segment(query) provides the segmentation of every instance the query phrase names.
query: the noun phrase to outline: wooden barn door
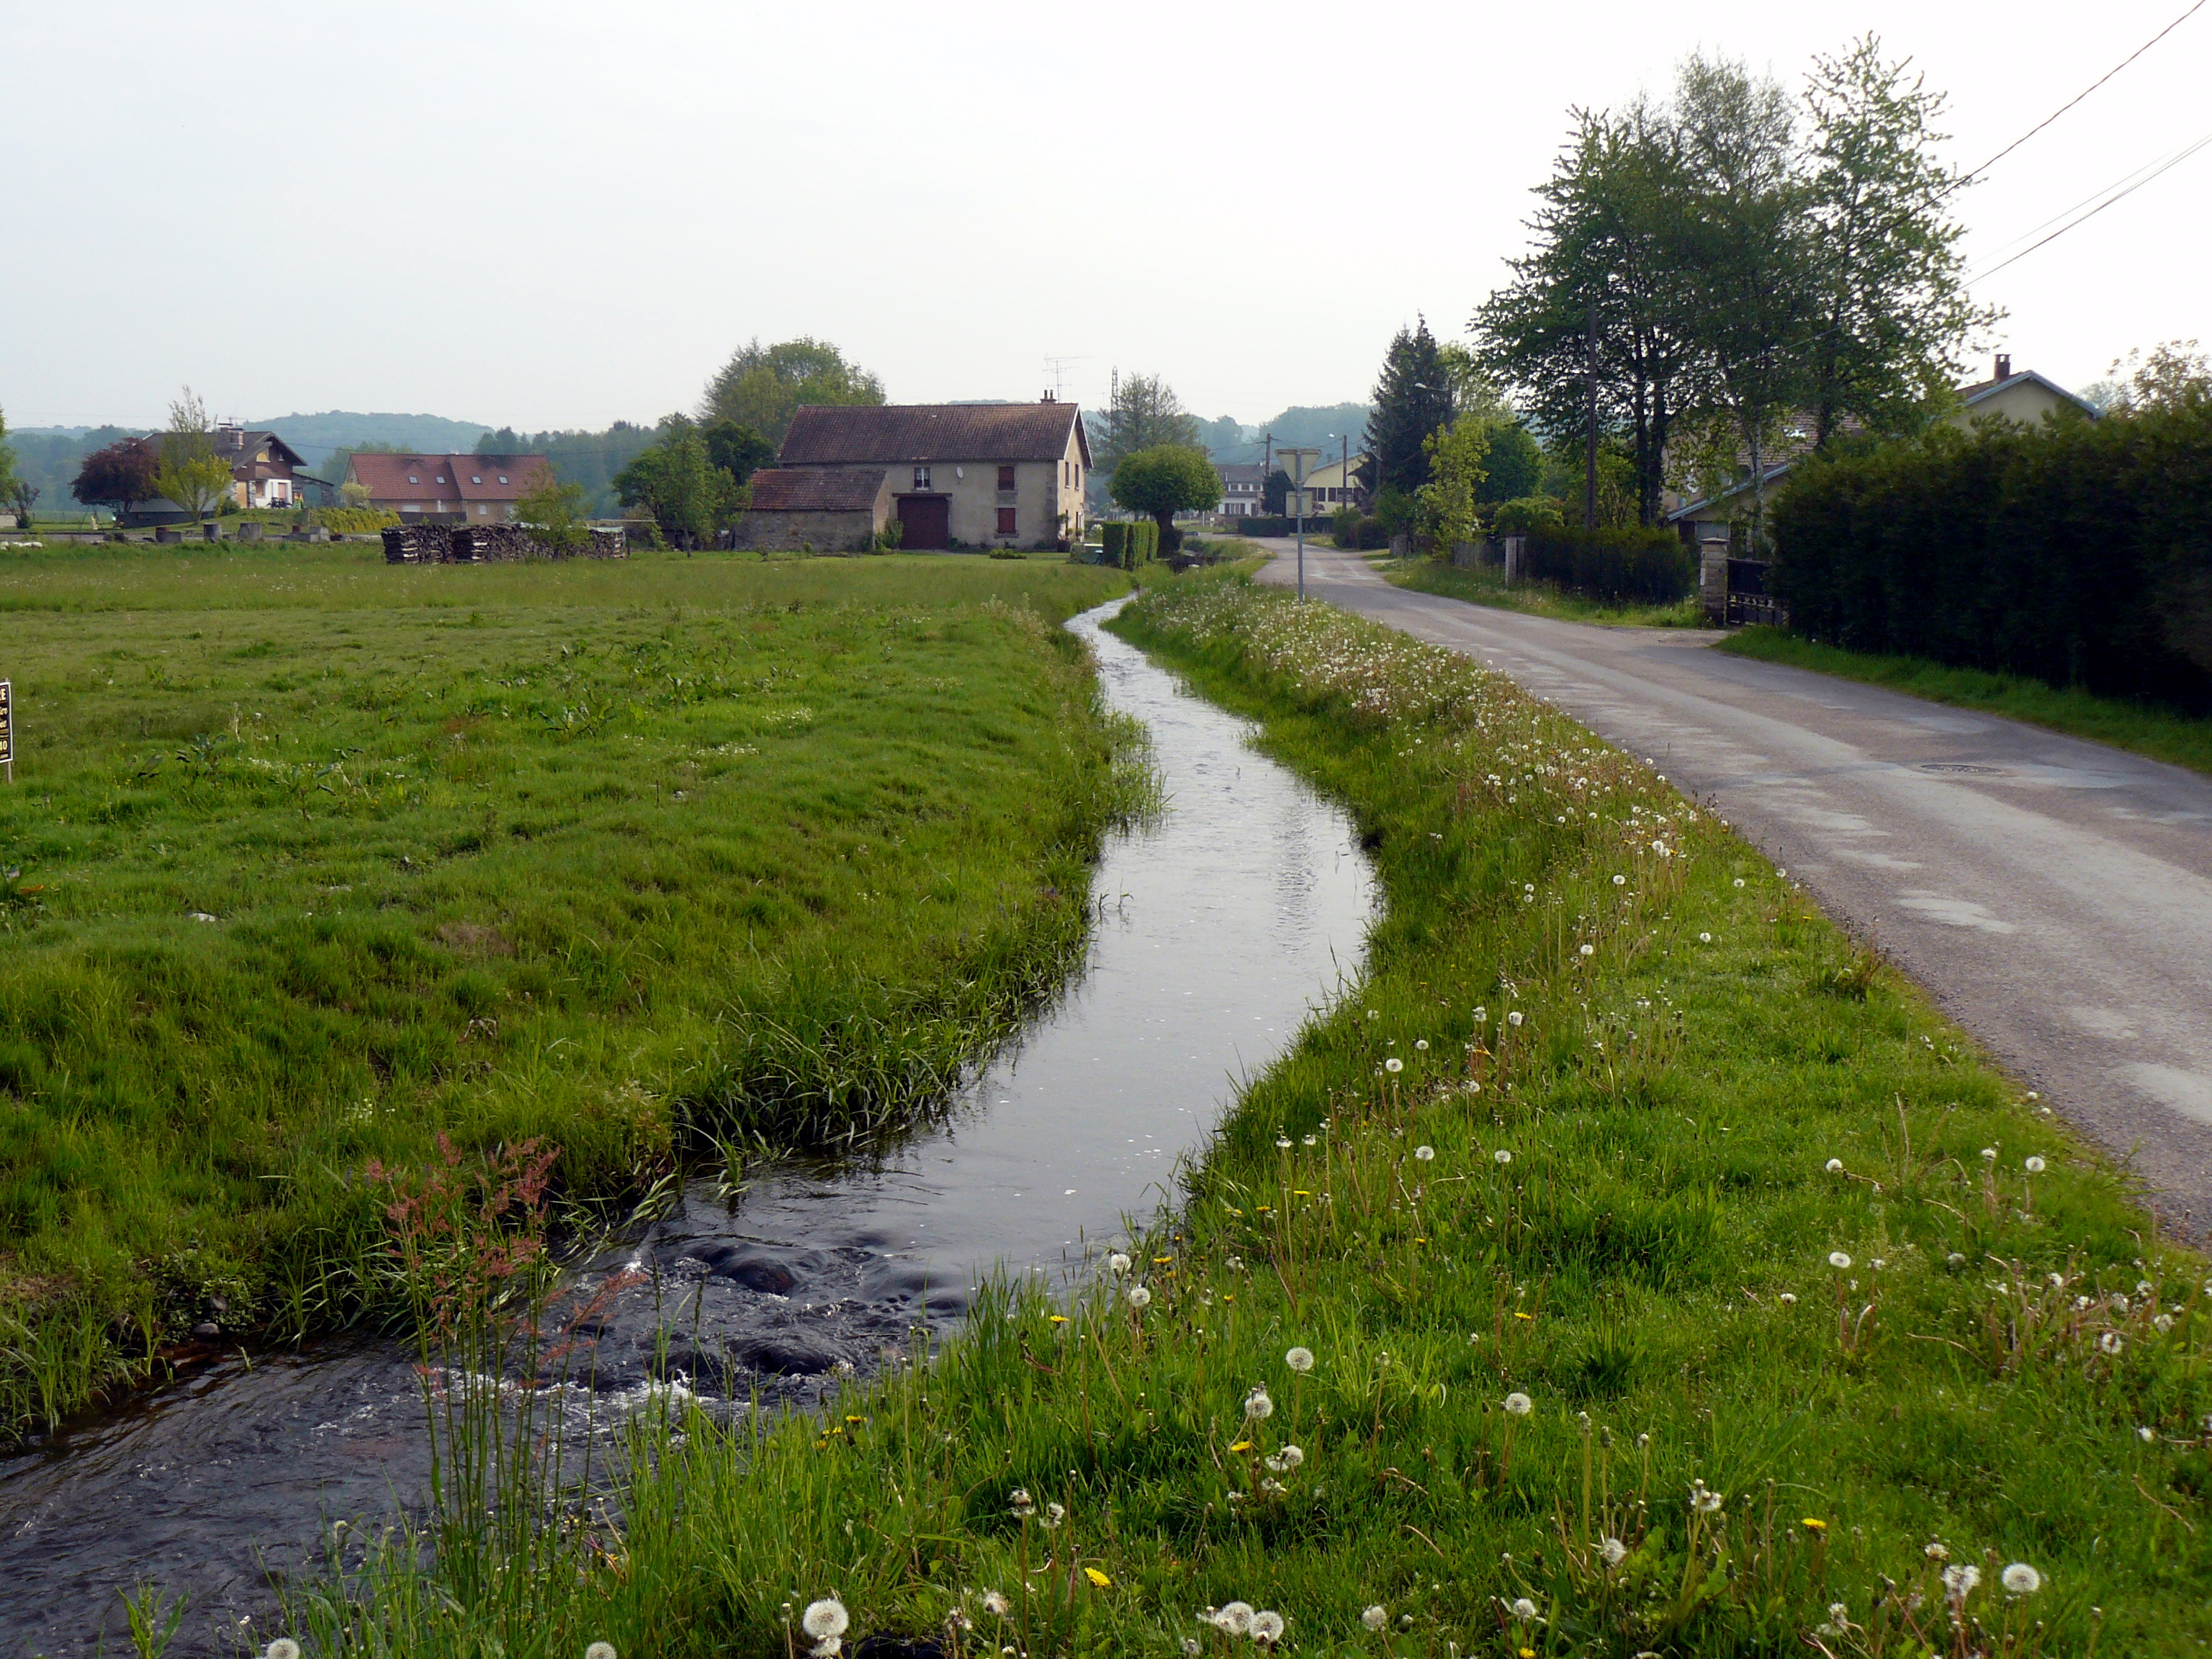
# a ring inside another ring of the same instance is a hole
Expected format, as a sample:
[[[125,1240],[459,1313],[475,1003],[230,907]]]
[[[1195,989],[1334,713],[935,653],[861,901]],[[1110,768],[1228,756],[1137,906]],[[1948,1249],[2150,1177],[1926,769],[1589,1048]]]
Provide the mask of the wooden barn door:
[[[906,495],[896,497],[896,514],[905,527],[902,546],[906,550],[942,550],[950,547],[950,497],[940,495]]]

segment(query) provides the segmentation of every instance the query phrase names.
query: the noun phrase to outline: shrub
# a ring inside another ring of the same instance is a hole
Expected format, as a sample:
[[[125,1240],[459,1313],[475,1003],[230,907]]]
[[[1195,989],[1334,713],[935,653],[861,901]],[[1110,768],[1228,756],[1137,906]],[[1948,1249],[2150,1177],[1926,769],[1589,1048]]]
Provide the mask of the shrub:
[[[2029,428],[1991,424],[1968,434],[1945,428],[1921,440],[1808,463],[1796,470],[1772,508],[1777,553],[1771,586],[1790,605],[1793,631],[1856,650],[1923,657],[1951,665],[2008,672],[2105,695],[2153,698],[2194,712],[2212,711],[2212,403],[2202,399],[2096,422],[2068,417]]]
[[[1556,498],[1546,495],[1529,495],[1507,501],[1498,505],[1492,518],[1493,533],[1500,535],[1540,533],[1555,535],[1563,534],[1565,527],[1560,504]]]
[[[395,513],[364,507],[342,507],[308,509],[300,516],[303,527],[321,527],[335,534],[369,534],[401,523],[400,516]]]
[[[1698,572],[1695,557],[1674,532],[1662,529],[1567,531],[1554,527],[1529,532],[1522,562],[1523,574],[1602,600],[1671,604],[1694,592]]]

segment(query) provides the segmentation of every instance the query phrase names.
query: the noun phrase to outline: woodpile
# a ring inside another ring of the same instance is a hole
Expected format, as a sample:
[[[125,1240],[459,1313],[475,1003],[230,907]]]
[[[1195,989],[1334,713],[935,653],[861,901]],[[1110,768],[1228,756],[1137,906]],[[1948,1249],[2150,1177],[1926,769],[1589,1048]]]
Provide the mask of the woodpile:
[[[546,549],[520,526],[503,524],[455,526],[417,525],[387,527],[381,533],[387,563],[433,563],[520,562],[584,556],[596,558],[626,558],[626,538],[623,529],[592,528],[587,546],[573,553]]]

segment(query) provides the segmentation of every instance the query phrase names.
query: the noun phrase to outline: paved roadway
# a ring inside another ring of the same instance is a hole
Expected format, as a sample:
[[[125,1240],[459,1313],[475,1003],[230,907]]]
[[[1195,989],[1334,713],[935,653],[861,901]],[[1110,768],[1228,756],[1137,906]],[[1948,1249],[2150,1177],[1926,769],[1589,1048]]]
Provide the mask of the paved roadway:
[[[1538,618],[1392,587],[1356,556],[1307,545],[1308,593],[1493,665],[1625,750],[1655,759],[1670,781],[1717,809],[1853,933],[1875,943],[2031,1089],[2150,1183],[2166,1220],[2201,1238],[2212,1223],[2212,779],[2085,740],[1854,683],[1713,652],[1711,632],[1609,629]],[[1295,583],[1287,541],[1261,579]]]

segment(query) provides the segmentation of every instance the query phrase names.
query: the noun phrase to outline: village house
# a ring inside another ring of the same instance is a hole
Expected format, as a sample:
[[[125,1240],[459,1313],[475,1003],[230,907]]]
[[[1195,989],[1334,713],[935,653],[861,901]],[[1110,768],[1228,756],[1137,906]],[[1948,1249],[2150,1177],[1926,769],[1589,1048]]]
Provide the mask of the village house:
[[[847,549],[865,544],[895,519],[902,526],[906,550],[1054,546],[1081,537],[1085,523],[1084,489],[1091,463],[1087,435],[1078,406],[1048,398],[1034,404],[944,404],[801,407],[793,419],[774,469],[754,475],[752,504],[735,532],[738,546]]]
[[[1224,464],[1216,466],[1222,481],[1223,493],[1218,513],[1224,517],[1249,517],[1261,514],[1268,468],[1256,464]]]
[[[208,435],[216,458],[230,465],[232,477],[230,491],[233,504],[241,509],[290,507],[300,501],[307,462],[274,431],[252,431],[227,422],[216,427]],[[133,505],[127,521],[139,526],[182,523],[191,516],[178,504],[161,498]],[[161,465],[166,434],[158,433],[137,440],[157,469]]]
[[[544,454],[403,454],[356,453],[349,459],[346,483],[367,490],[367,507],[398,514],[404,522],[453,525],[505,523],[515,518],[515,501],[534,482],[533,474],[550,465]]]
[[[1347,458],[1323,464],[1307,473],[1304,483],[1308,516],[1328,516],[1343,507],[1363,512],[1368,510],[1368,493],[1360,484],[1358,475],[1372,460],[1366,453],[1353,453]]]

